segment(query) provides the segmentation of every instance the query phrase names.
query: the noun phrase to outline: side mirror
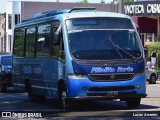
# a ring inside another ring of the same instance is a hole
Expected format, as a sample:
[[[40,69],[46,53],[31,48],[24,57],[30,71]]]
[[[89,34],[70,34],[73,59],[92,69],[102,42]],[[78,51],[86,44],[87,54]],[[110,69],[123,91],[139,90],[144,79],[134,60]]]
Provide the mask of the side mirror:
[[[54,33],[54,31],[53,29],[54,34],[53,38],[54,37],[53,43],[54,45],[58,45],[60,43],[60,39],[61,35],[60,37],[61,33],[61,27],[60,25]]]

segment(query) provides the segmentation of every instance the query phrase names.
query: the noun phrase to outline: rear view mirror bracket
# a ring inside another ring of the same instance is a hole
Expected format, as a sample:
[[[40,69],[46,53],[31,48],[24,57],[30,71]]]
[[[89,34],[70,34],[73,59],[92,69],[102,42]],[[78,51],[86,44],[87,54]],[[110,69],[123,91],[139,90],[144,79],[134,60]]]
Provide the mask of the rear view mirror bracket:
[[[61,27],[60,25],[54,33],[54,37],[53,35],[54,39],[53,41],[54,45],[56,45],[60,44],[61,31]]]

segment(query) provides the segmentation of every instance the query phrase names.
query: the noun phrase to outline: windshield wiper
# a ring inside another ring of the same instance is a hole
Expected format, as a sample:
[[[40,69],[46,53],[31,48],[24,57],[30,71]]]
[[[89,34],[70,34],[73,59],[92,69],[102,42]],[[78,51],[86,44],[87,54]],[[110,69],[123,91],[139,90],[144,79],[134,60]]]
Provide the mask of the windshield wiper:
[[[130,56],[131,59],[136,63],[137,62],[137,58],[132,55],[123,49],[118,46],[116,46],[117,48],[123,51],[126,55]]]
[[[119,49],[114,43],[110,37],[109,35],[108,37],[111,43],[116,50],[118,54],[119,54],[121,58],[123,58],[121,54],[118,49]]]
[[[137,58],[132,55],[120,47],[114,44],[114,43],[110,37],[111,36],[108,37],[113,46],[115,47],[116,51],[118,51],[119,55],[120,53],[121,58],[123,58],[119,51],[120,49],[122,51],[132,59],[135,64],[137,60]]]

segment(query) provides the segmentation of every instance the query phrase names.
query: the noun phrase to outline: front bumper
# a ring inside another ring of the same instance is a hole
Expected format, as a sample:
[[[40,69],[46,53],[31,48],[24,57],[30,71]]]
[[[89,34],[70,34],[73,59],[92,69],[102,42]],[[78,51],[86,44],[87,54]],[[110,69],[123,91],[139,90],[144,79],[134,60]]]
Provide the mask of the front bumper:
[[[134,98],[143,98],[147,96],[146,91],[146,77],[144,76],[135,76],[132,80],[116,81],[109,82],[105,81],[92,81],[88,78],[78,78],[74,79],[72,78],[68,78],[66,82],[67,87],[68,97],[70,99],[81,99],[79,100],[88,99],[115,99]]]
[[[115,99],[121,99],[134,98],[144,98],[148,95],[146,94],[136,94],[134,95],[124,95],[110,96],[93,96],[79,97],[68,98],[68,99],[77,100],[102,100]]]

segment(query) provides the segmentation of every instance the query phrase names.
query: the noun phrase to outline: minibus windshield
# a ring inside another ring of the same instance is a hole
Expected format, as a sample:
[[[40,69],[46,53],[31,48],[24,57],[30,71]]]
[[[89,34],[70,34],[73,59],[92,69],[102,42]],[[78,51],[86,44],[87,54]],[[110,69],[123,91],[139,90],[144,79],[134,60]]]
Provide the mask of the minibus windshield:
[[[138,58],[141,57],[142,53],[140,47],[137,34],[134,29],[130,20],[125,18],[82,18],[72,19],[66,21],[67,26],[68,34],[69,47],[71,55],[76,59],[87,60],[109,60],[128,59],[134,58]],[[119,48],[121,49],[116,49]]]

